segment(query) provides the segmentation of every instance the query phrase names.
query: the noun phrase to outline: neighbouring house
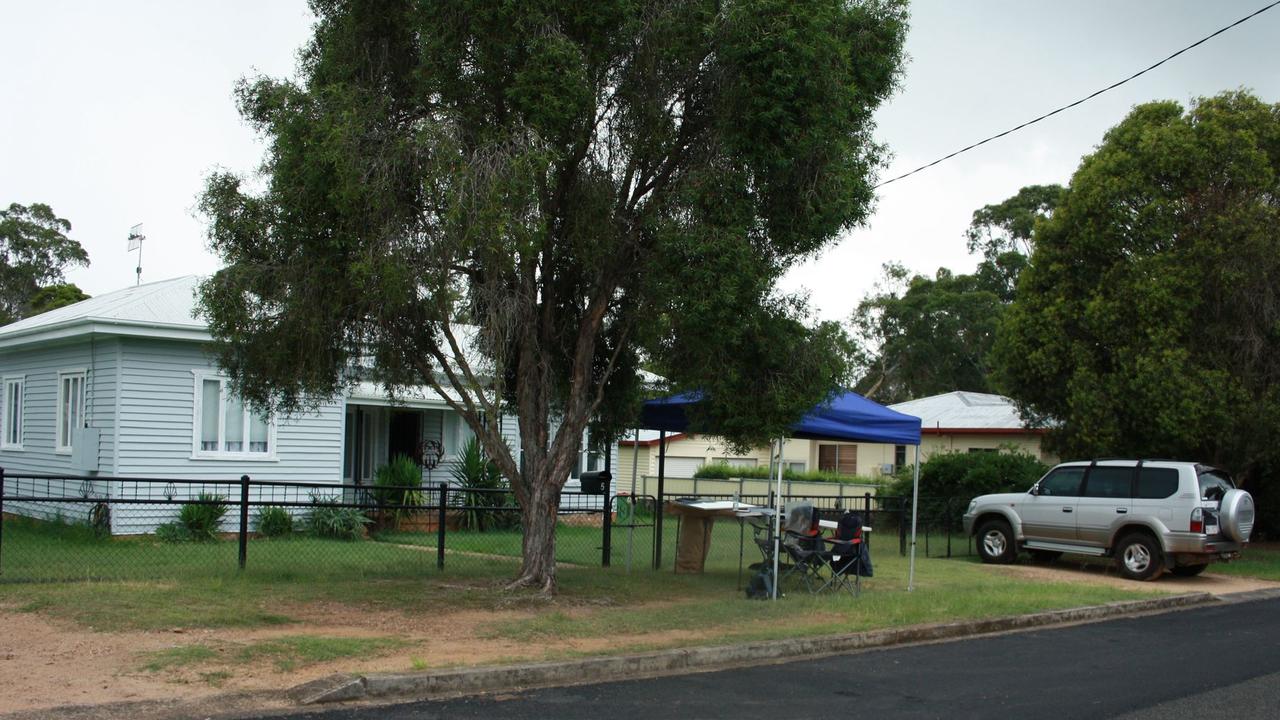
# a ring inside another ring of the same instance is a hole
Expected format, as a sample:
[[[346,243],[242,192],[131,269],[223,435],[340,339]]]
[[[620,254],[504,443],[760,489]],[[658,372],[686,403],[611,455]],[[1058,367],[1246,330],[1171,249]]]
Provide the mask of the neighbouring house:
[[[1021,418],[1013,401],[1002,395],[956,391],[887,406],[892,410],[921,418],[922,425],[921,459],[937,452],[984,452],[1012,449],[1030,454],[1049,464],[1056,464],[1057,458],[1042,449],[1041,442],[1046,430],[1028,427]],[[914,448],[902,445],[787,439],[782,453],[788,468],[797,471],[817,470],[870,478],[891,475],[899,468],[914,463]],[[701,465],[719,462],[743,466],[770,465],[770,448],[754,448],[745,453],[735,454],[728,451],[719,437],[680,433],[667,435],[665,477],[690,479]],[[619,463],[614,473],[619,488],[628,488],[634,456],[637,476],[657,476],[659,432],[641,429],[638,439],[632,433],[619,442]]]
[[[208,352],[212,338],[205,323],[194,315],[194,292],[200,278],[188,276],[120,290],[0,327],[0,466],[10,472],[76,476],[224,480],[248,474],[255,480],[367,484],[379,467],[398,454],[413,454],[423,441],[436,440],[444,446],[444,463],[423,476],[438,482],[448,480],[448,464],[472,435],[465,422],[434,392],[424,387],[392,399],[377,385],[364,383],[309,413],[296,416],[263,417],[249,410],[229,389],[229,383]],[[565,492],[578,492],[577,473],[618,463],[615,445],[606,453],[586,447]],[[516,418],[500,418],[504,437],[519,452]]]
[[[889,406],[893,410],[920,418],[922,423],[921,454],[922,460],[937,452],[995,452],[1005,449],[1026,453],[1050,465],[1058,463],[1057,457],[1043,449],[1042,444],[1047,429],[1029,427],[1019,413],[1013,400],[1002,395],[964,391],[946,393],[907,401]],[[914,462],[914,450],[905,446],[858,444],[859,465],[880,466],[889,471]]]

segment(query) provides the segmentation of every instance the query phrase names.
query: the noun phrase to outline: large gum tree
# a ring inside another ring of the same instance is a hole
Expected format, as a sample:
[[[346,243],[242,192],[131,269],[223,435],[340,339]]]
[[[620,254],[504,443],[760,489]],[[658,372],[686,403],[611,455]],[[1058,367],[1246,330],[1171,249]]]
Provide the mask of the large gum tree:
[[[666,375],[677,388],[700,388],[709,400],[701,418],[739,444],[769,438],[843,380],[843,337],[835,326],[806,324],[804,300],[775,290],[780,274],[867,218],[882,149],[871,140],[872,113],[893,89],[902,61],[906,6],[891,0],[629,2],[617,0],[518,2],[313,0],[314,37],[302,51],[296,80],[246,79],[236,90],[241,113],[268,142],[259,176],[212,175],[200,199],[212,246],[226,264],[199,292],[222,362],[244,397],[260,408],[294,412],[370,376],[393,390],[425,385],[436,389],[468,424],[519,498],[525,535],[522,567],[513,585],[555,590],[554,526],[559,497],[588,426],[614,433],[635,410],[641,363]],[[521,453],[506,446],[493,418],[518,417]]]

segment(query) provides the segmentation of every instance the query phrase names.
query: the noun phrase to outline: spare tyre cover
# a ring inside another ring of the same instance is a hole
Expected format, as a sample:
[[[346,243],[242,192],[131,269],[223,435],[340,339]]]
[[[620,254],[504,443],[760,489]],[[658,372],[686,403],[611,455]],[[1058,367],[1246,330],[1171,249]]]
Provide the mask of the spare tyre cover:
[[[1248,492],[1237,489],[1233,489],[1226,492],[1220,502],[1219,509],[1219,516],[1222,532],[1232,539],[1238,542],[1247,542],[1251,536],[1255,517],[1255,507],[1252,497]]]

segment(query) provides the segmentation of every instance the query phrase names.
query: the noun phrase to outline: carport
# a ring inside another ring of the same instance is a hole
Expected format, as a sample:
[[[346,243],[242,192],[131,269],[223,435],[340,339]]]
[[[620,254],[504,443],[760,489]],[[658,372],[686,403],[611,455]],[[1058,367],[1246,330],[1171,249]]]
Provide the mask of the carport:
[[[919,418],[894,411],[849,390],[834,395],[826,402],[816,406],[790,427],[790,435],[777,439],[776,488],[775,492],[773,574],[776,579],[781,529],[783,464],[781,458],[786,437],[801,439],[879,443],[915,446],[908,590],[913,590],[920,456],[921,422]],[[701,393],[693,392],[645,401],[641,413],[640,428],[659,431],[658,487],[661,496],[665,476],[665,436],[667,432],[699,432],[714,435],[717,428],[692,425],[689,415],[704,398]],[[776,600],[778,588],[774,582],[773,593]]]

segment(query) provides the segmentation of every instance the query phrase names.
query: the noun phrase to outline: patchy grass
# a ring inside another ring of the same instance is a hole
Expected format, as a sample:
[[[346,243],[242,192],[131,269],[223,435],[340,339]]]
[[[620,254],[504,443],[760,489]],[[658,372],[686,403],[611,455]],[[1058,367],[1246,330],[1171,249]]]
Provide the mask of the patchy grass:
[[[436,570],[434,549],[412,545],[436,537],[404,533],[383,539],[397,542],[347,542],[301,538],[251,542],[247,570],[235,571],[234,543],[164,544],[141,540],[103,540],[5,522],[3,579],[93,566],[105,579],[0,584],[0,603],[20,610],[69,619],[95,630],[146,630],[180,628],[250,628],[306,622],[317,605],[349,607],[363,615],[385,612],[515,611],[478,629],[480,637],[548,644],[553,655],[573,652],[558,640],[609,640],[605,653],[678,645],[812,635],[1011,614],[1151,596],[1151,590],[1122,590],[1079,584],[1037,582],[992,574],[971,562],[918,558],[915,592],[906,592],[907,559],[898,554],[898,538],[893,532],[873,534],[871,545],[876,572],[859,599],[830,594],[815,598],[794,591],[780,604],[746,600],[742,589],[761,556],[750,529],[731,521],[716,523],[705,575],[674,575],[669,569],[675,554],[676,523],[668,522],[663,571],[651,571],[652,528],[614,528],[612,568],[599,567],[600,528],[561,526],[557,547],[584,562],[558,569],[559,593],[555,598],[500,589],[514,572],[514,563],[492,562],[494,554],[518,552],[518,535],[509,532],[451,533],[445,572]],[[374,637],[371,645],[299,635],[253,645],[207,647],[147,658],[163,667],[213,664],[206,651],[231,664],[269,661],[282,668],[381,651],[393,647]],[[631,571],[625,567],[628,543],[632,548]]]
[[[179,646],[153,652],[147,654],[141,668],[149,672],[158,672],[198,664],[210,662],[218,657],[218,652],[213,648],[204,644],[192,644],[194,645]]]
[[[287,672],[310,665],[346,658],[375,656],[406,645],[406,641],[389,637],[334,637],[303,635],[293,635],[255,642],[239,644],[195,644],[170,648],[145,654],[140,668],[149,672],[171,671],[196,666],[226,666],[233,669],[269,660],[279,672]],[[224,681],[233,675],[228,669],[199,673],[200,678],[211,683]]]
[[[671,598],[670,602],[637,607],[622,605],[594,608],[590,613],[559,610],[521,619],[491,623],[482,629],[485,636],[534,643],[558,639],[586,639],[612,637],[618,641],[612,651],[629,652],[695,643],[701,635],[702,641],[727,642],[845,633],[881,628],[999,616],[1149,597],[1156,593],[1139,589],[1126,590],[1082,584],[1034,582],[987,572],[974,563],[931,559],[918,559],[915,591],[906,593],[906,564],[895,557],[876,561],[876,578],[865,581],[859,598],[829,594],[813,597],[802,590],[789,592],[783,602],[773,603],[748,600],[737,593],[727,597],[722,591],[715,599],[695,593]],[[674,633],[656,644],[645,636],[660,632]],[[720,580],[731,586],[733,576]]]
[[[333,637],[297,635],[277,638],[241,646],[231,653],[233,661],[250,663],[263,659],[270,659],[278,670],[285,672],[304,666],[345,658],[371,656],[406,645],[406,641],[389,637]]]
[[[1210,566],[1206,572],[1218,574],[1256,578],[1276,581],[1280,581],[1280,543],[1264,543],[1252,544],[1244,550],[1240,559],[1229,563],[1217,563]]]

